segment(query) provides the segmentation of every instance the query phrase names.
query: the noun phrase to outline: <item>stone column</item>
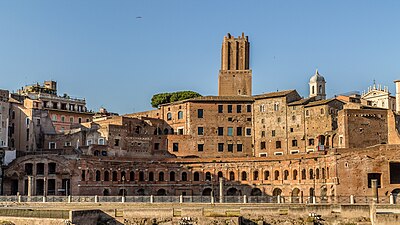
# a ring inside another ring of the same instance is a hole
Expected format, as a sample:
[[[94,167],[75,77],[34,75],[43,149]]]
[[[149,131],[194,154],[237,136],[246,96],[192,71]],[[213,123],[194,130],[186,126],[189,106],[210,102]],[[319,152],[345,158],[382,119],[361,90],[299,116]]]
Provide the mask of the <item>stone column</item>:
[[[378,195],[378,180],[376,179],[372,179],[371,182],[372,195],[373,201],[374,203],[378,203],[379,202]]]
[[[219,178],[219,191],[220,203],[223,203],[224,201],[223,196],[224,198],[223,187],[223,178],[221,178],[223,177]]]
[[[28,192],[27,194],[29,197],[32,196],[33,184],[33,178],[32,176],[28,176]]]

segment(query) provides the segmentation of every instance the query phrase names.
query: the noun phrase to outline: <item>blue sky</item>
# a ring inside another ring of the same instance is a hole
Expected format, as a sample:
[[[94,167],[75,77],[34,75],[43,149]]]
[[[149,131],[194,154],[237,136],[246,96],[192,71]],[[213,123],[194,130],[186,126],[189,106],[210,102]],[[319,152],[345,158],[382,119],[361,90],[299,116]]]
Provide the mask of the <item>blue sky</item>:
[[[217,95],[217,81],[220,64],[220,50],[223,37],[228,32],[237,37],[244,31],[251,43],[251,58],[250,65],[253,71],[253,94],[288,89],[297,89],[302,96],[308,96],[308,80],[317,67],[327,82],[327,97],[340,93],[365,90],[374,81],[389,86],[390,92],[395,93],[393,80],[400,79],[400,1],[267,1],[205,0],[199,1],[179,0],[104,1],[100,0],[30,1],[5,1],[0,1],[0,88],[15,90],[26,84],[52,79],[58,82],[59,94],[67,93],[75,97],[85,97],[90,109],[96,110],[101,106],[118,113],[127,113],[151,109],[150,100],[153,94],[181,90],[193,90],[205,95]]]

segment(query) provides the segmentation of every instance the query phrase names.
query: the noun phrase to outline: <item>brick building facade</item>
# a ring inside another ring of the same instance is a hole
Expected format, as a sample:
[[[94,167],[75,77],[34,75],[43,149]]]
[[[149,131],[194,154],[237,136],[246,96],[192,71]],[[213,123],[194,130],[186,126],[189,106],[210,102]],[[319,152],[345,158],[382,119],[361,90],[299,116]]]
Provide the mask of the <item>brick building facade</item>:
[[[322,200],[331,201],[334,197],[351,195],[364,196],[371,194],[370,184],[372,179],[378,179],[381,197],[398,192],[400,166],[400,137],[398,133],[399,116],[389,109],[379,109],[356,102],[349,103],[338,99],[325,99],[325,79],[317,72],[310,80],[310,96],[304,99],[294,90],[280,91],[251,96],[251,72],[249,65],[249,45],[247,37],[234,38],[229,35],[223,40],[221,69],[219,76],[219,95],[194,98],[162,105],[155,110],[118,116],[99,117],[93,121],[70,127],[69,131],[48,133],[42,137],[44,155],[29,155],[17,158],[5,171],[4,193],[13,195],[18,192],[25,195],[139,195],[197,195],[208,196],[217,193],[220,177],[224,180],[224,195],[273,196],[289,196],[296,200],[301,196],[320,196]]]

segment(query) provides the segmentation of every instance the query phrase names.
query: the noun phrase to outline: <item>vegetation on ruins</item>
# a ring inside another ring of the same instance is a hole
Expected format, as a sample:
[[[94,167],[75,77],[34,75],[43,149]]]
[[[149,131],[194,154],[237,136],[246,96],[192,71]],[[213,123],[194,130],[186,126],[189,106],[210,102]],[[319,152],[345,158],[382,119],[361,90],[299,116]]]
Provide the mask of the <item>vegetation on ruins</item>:
[[[198,93],[193,91],[177,91],[179,92],[165,93],[159,93],[152,96],[151,103],[152,107],[157,108],[162,104],[170,103],[178,101],[203,96]]]

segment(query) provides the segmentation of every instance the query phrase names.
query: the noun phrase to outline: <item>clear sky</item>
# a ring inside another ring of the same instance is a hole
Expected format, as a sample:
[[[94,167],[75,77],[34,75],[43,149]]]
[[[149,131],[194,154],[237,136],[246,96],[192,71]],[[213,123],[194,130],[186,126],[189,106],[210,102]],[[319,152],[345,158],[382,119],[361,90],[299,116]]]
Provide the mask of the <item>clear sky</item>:
[[[217,95],[217,84],[221,45],[224,35],[229,32],[236,37],[244,31],[251,43],[251,54],[250,65],[253,71],[253,94],[289,89],[297,89],[301,96],[308,96],[308,81],[317,67],[327,82],[327,97],[346,92],[365,90],[374,81],[389,86],[390,92],[395,93],[393,80],[400,79],[400,1],[379,1],[373,0],[347,1],[303,1],[295,0],[291,1],[183,0],[120,0],[116,1],[88,0],[25,0],[1,0],[0,5],[0,89],[16,90],[24,85],[51,79],[58,82],[59,94],[67,93],[71,96],[86,98],[89,109],[96,110],[101,106],[121,114],[151,109],[150,100],[155,93],[183,90],[193,90],[205,95]]]

